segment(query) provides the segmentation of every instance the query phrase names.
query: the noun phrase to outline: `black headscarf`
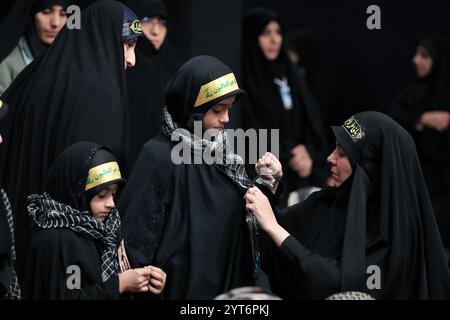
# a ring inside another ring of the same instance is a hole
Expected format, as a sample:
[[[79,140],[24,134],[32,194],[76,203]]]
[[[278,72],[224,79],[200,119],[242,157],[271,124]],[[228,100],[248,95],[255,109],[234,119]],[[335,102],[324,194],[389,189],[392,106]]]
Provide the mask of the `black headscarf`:
[[[35,25],[35,14],[40,11],[50,8],[55,5],[60,5],[65,9],[69,4],[69,0],[18,0],[11,8],[0,25],[0,39],[2,39],[2,44],[0,48],[0,62],[4,60],[12,51],[18,43],[21,36],[25,35],[28,44],[32,52],[34,58],[40,56],[48,46],[40,41],[38,37]]]
[[[418,82],[426,82],[428,87],[422,98],[427,105],[427,110],[440,110],[444,109],[450,112],[450,41],[445,37],[438,35],[433,35],[422,38],[417,44],[424,47],[428,52],[433,62],[432,70],[425,80],[418,79]]]
[[[242,158],[230,151],[227,133],[222,129],[215,137],[214,142],[195,135],[193,128],[193,121],[201,121],[205,113],[218,102],[230,96],[236,96],[236,100],[246,93],[239,86],[230,68],[214,57],[208,56],[197,56],[186,62],[175,75],[166,89],[166,96],[167,105],[164,109],[164,119],[161,130],[165,136],[173,141],[174,137],[186,144],[193,152],[202,154],[206,150],[212,151],[223,156],[223,162],[214,164],[227,175],[241,189],[246,190],[252,185],[247,173]],[[182,91],[187,87],[191,89],[187,91]],[[186,130],[179,130],[181,128]]]
[[[120,241],[120,218],[116,208],[112,208],[107,217],[103,222],[92,216],[90,205],[90,200],[99,192],[114,183],[121,185],[124,181],[121,176],[119,167],[115,158],[109,150],[92,142],[79,142],[65,149],[58,157],[49,171],[47,182],[46,192],[42,194],[33,194],[28,197],[28,210],[36,228],[49,229],[58,229],[65,228],[70,229],[91,239],[97,240],[103,244],[102,259],[102,281],[107,281],[111,275],[117,275],[118,270],[117,259],[117,251]]]
[[[244,127],[252,127],[256,129],[280,129],[280,160],[285,164],[291,157],[290,150],[298,144],[305,144],[314,160],[314,153],[320,153],[325,147],[325,133],[319,108],[310,102],[313,98],[305,83],[301,83],[298,71],[290,61],[283,43],[277,60],[270,61],[265,58],[258,42],[258,38],[269,23],[274,21],[279,23],[283,35],[283,23],[277,14],[269,10],[261,8],[252,8],[245,14],[243,24],[242,61],[243,87],[248,94],[249,107],[242,108]],[[291,110],[285,110],[281,98],[278,87],[274,82],[274,78],[287,78],[294,106]]]
[[[127,70],[127,78],[129,102],[129,107],[127,110],[127,132],[128,140],[126,144],[128,148],[124,164],[127,172],[131,171],[138,154],[144,143],[151,139],[160,133],[162,115],[162,111],[164,104],[164,90],[172,76],[173,76],[180,66],[179,60],[174,49],[169,42],[167,33],[166,37],[161,47],[157,51],[149,40],[144,36],[138,42],[135,49],[136,59],[136,67]],[[166,6],[161,1],[151,0],[132,0],[124,2],[138,15],[140,20],[146,17],[158,16],[167,19],[168,13]]]
[[[159,17],[165,19],[170,19],[169,13],[166,5],[162,1],[158,0],[124,0],[124,4],[131,8],[134,12],[138,15],[139,19],[143,19],[145,17]]]
[[[115,183],[122,185],[125,180],[121,177],[119,168],[118,174],[107,168],[100,170],[107,174],[101,175],[99,173],[95,184],[89,181],[93,186],[86,190],[88,182],[88,178],[95,180],[94,170],[90,171],[95,168],[99,169],[101,165],[110,164],[110,167],[118,168],[117,161],[111,152],[106,148],[91,142],[84,141],[76,143],[65,149],[57,158],[49,170],[45,189],[53,199],[59,202],[64,203],[80,211],[90,210],[89,203],[94,196],[109,185]]]
[[[310,31],[305,29],[297,29],[287,35],[286,44],[286,48],[294,51],[298,55],[299,59],[298,66],[302,67],[306,74],[306,78],[308,83],[315,94],[317,94],[318,78],[318,73],[319,69],[318,62],[319,61],[318,57],[319,53],[317,39],[314,34]]]
[[[353,164],[353,175],[338,188],[329,188],[314,194],[302,204],[288,208],[281,220],[290,233],[311,251],[326,257],[340,260],[340,291],[356,290],[368,292],[377,298],[390,299],[441,299],[450,297],[450,276],[434,215],[422,174],[414,142],[412,138],[405,130],[389,117],[378,112],[364,112],[353,116],[340,127],[333,127],[337,141],[344,149]],[[378,265],[381,271],[381,290],[368,290],[366,283],[368,276],[365,269],[370,265]]]
[[[165,100],[167,108],[173,120],[179,127],[191,130],[193,121],[202,119],[204,114],[213,106],[223,99],[232,96],[236,96],[236,101],[245,93],[244,90],[240,89],[233,73],[230,68],[217,59],[211,56],[198,56],[191,59],[180,68],[171,80],[168,85],[165,92]]]
[[[127,104],[122,36],[124,8],[119,2],[102,0],[96,2],[85,9],[81,15],[81,29],[63,29],[49,49],[39,58],[22,71],[1,98],[10,105],[10,111],[2,123],[2,131],[5,135],[5,143],[1,145],[0,165],[4,186],[8,191],[14,211],[16,215],[19,268],[24,266],[20,258],[25,256],[28,239],[28,220],[25,205],[26,195],[43,191],[44,178],[49,167],[63,149],[76,142],[87,140],[104,145],[120,158],[123,139],[124,114]]]

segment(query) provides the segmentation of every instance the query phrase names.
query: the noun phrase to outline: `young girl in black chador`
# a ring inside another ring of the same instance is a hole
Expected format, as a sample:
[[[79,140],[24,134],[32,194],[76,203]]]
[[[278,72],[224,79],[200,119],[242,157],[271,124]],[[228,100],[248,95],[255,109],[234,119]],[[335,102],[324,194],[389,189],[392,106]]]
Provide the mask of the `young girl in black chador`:
[[[161,266],[168,273],[168,280],[162,299],[210,299],[233,288],[254,284],[252,258],[256,256],[251,249],[251,242],[244,216],[245,211],[243,197],[246,190],[252,183],[240,158],[229,149],[228,137],[224,129],[229,119],[229,111],[236,99],[243,94],[232,71],[218,59],[208,56],[198,56],[185,63],[174,76],[168,86],[165,93],[166,105],[161,134],[144,145],[128,183],[121,197],[119,208],[124,215],[124,237],[132,266],[140,267],[150,264]],[[215,153],[213,161],[207,162],[207,156]],[[206,129],[214,141],[203,136]],[[273,171],[276,180],[278,173]]]
[[[67,147],[79,141],[92,141],[108,147],[120,160],[123,145],[126,102],[125,68],[134,65],[134,48],[136,39],[142,35],[137,17],[130,9],[115,1],[101,0],[93,3],[81,13],[81,29],[64,28],[50,47],[38,58],[21,72],[1,98],[10,106],[10,110],[0,126],[5,137],[5,142],[0,148],[0,176],[10,199],[16,222],[16,237],[19,281],[23,276],[27,265],[26,258],[29,242],[29,222],[26,207],[26,197],[31,194],[42,192],[47,171],[60,153]]]
[[[28,259],[27,273],[25,278],[24,297],[28,299],[118,299],[121,292],[144,292],[149,291],[158,295],[164,286],[165,278],[164,272],[158,268],[150,266],[144,268],[123,270],[119,275],[118,250],[121,238],[119,214],[115,207],[114,198],[117,191],[124,183],[117,162],[109,150],[91,142],[80,142],[69,147],[59,156],[51,168],[45,193],[29,195],[28,208],[34,227]]]

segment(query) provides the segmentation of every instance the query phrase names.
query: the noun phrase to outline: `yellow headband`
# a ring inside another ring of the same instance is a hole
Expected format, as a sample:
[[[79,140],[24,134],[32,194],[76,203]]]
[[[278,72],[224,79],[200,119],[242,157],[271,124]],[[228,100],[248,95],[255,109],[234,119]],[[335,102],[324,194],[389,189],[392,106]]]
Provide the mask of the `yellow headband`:
[[[86,183],[85,190],[86,191],[100,185],[116,179],[121,179],[121,175],[119,167],[117,162],[108,162],[90,169],[88,175]]]
[[[235,90],[239,89],[236,79],[233,73],[228,73],[230,74],[225,75],[206,84],[201,86],[200,90],[194,105],[194,108],[204,104],[212,100],[216,99],[225,95]]]

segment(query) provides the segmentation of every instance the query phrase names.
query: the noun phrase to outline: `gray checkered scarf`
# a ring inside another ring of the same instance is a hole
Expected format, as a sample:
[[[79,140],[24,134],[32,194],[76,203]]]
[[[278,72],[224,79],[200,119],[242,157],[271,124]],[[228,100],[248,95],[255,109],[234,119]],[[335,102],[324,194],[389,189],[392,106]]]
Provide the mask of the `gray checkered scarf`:
[[[102,255],[102,264],[101,266],[103,282],[107,281],[111,275],[118,275],[117,249],[120,243],[120,228],[121,222],[117,209],[113,208],[104,222],[92,217],[89,211],[79,211],[68,205],[60,203],[52,199],[46,192],[42,194],[33,194],[28,197],[28,211],[35,225],[42,229],[59,228],[67,228],[84,235],[92,239],[98,240],[103,244],[104,248]]]
[[[247,175],[242,157],[232,152],[229,148],[228,137],[225,130],[221,130],[215,137],[214,141],[210,141],[197,136],[185,129],[181,128],[173,121],[171,116],[166,107],[164,107],[163,116],[162,133],[173,141],[180,141],[190,148],[194,153],[200,155],[213,153],[223,155],[223,157],[217,157],[220,161],[214,161],[213,165],[223,172],[240,188],[245,191],[250,187],[253,186],[253,182]]]
[[[21,299],[21,290],[18,281],[17,275],[15,270],[16,260],[15,244],[14,229],[14,221],[11,208],[10,203],[5,191],[2,189],[0,189],[1,202],[4,206],[9,227],[11,236],[11,254],[12,272],[10,284],[8,289],[7,298],[13,300],[17,300]]]

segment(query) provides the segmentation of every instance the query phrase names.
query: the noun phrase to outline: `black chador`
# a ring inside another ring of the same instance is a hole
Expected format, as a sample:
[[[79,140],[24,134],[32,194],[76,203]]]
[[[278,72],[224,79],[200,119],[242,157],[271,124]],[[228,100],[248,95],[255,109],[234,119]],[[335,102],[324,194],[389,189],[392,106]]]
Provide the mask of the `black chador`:
[[[29,194],[42,192],[45,178],[48,169],[62,150],[75,142],[88,140],[108,147],[120,159],[126,103],[126,90],[123,40],[131,37],[130,21],[124,21],[125,7],[117,1],[97,1],[85,9],[81,15],[81,29],[63,29],[48,50],[25,69],[15,80],[2,97],[11,107],[0,128],[5,137],[5,143],[0,146],[0,176],[3,186],[8,192],[13,210],[16,216],[16,235],[19,276],[23,274],[28,243],[29,225],[26,209],[26,198]]]
[[[413,139],[403,128],[386,115],[376,112],[363,112],[352,117],[340,127],[333,127],[336,139],[349,158],[353,169],[352,176],[337,188],[328,188],[313,194],[305,202],[278,212],[279,223],[290,233],[279,248],[269,247],[269,254],[264,256],[263,265],[267,268],[274,291],[283,298],[310,299],[323,299],[337,292],[350,291],[366,292],[378,299],[450,299],[450,276],[436,222],[421,171]]]
[[[168,85],[165,96],[167,107],[164,112],[163,133],[144,145],[119,203],[119,211],[124,215],[123,232],[127,250],[132,266],[137,267],[150,264],[163,268],[167,274],[167,281],[162,299],[210,299],[230,289],[253,284],[252,252],[245,217],[244,193],[251,182],[246,173],[243,164],[236,160],[237,155],[222,153],[231,161],[227,164],[193,164],[175,159],[179,153],[172,154],[176,146],[185,145],[189,149],[182,154],[194,156],[212,148],[217,152],[226,150],[227,137],[224,131],[219,132],[214,141],[216,148],[209,142],[193,134],[193,120],[202,120],[204,114],[221,100],[231,96],[239,97],[243,94],[231,70],[217,59],[209,56],[199,56],[188,61],[180,68]]]

